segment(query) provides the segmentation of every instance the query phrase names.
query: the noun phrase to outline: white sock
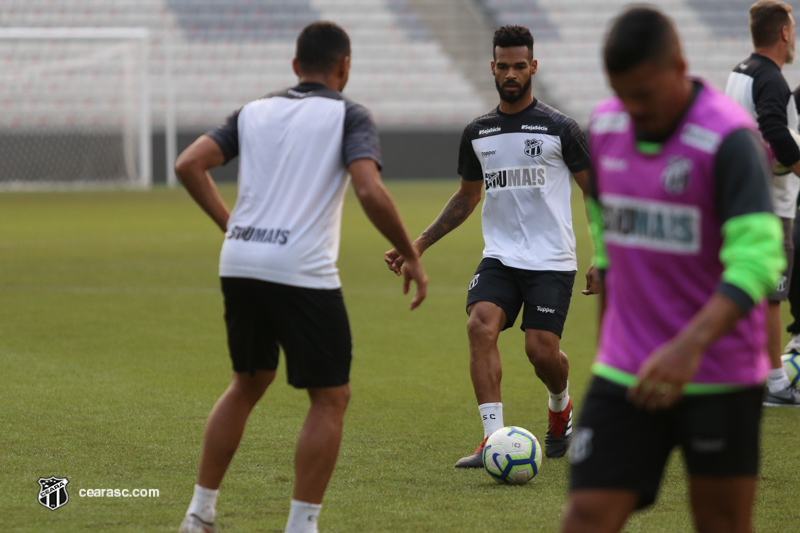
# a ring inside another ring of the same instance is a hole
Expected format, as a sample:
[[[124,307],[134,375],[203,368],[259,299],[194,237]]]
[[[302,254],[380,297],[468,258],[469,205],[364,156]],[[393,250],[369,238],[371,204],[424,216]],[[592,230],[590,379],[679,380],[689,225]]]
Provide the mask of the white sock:
[[[771,370],[768,375],[767,385],[770,392],[776,392],[788,388],[790,384],[783,367]]]
[[[194,488],[194,494],[191,502],[186,514],[194,514],[206,522],[213,523],[214,521],[216,512],[215,507],[218,494],[219,491],[206,488],[196,484]]]
[[[322,505],[304,502],[292,499],[291,501],[290,512],[285,531],[285,533],[318,533],[317,524],[318,519]]]
[[[551,411],[555,412],[559,412],[564,411],[567,407],[569,403],[570,399],[568,392],[568,381],[567,386],[561,393],[556,394],[548,390],[549,396],[548,406]]]
[[[503,412],[502,403],[499,402],[495,403],[487,403],[479,405],[479,410],[484,428],[484,439],[496,431],[504,427],[503,418]]]

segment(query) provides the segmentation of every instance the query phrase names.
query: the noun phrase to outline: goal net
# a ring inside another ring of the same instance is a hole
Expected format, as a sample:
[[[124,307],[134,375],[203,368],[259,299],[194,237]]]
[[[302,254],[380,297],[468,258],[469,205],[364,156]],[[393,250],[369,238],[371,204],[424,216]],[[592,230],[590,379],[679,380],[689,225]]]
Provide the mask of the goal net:
[[[0,188],[32,188],[119,186],[149,186],[152,180],[150,104],[148,81],[148,30],[144,28],[10,28],[0,28],[0,171]]]

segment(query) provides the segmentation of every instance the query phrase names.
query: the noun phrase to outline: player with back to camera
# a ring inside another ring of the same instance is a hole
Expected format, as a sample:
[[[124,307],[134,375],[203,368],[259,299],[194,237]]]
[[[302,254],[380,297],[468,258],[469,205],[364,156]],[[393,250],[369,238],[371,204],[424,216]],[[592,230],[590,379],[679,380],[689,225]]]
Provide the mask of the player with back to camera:
[[[368,110],[341,95],[348,80],[350,65],[350,41],[344,30],[331,22],[315,22],[305,27],[299,35],[293,67],[299,84],[251,102],[232,114],[222,126],[203,135],[180,155],[175,170],[190,195],[225,233],[219,264],[233,376],[232,383],[212,409],[205,431],[197,484],[180,533],[214,533],[215,507],[219,486],[241,439],[250,412],[275,377],[280,345],[285,353],[288,381],[292,386],[307,389],[311,404],[297,442],[294,459],[295,481],[286,533],[315,533],[323,496],[338,457],[344,415],[350,395],[351,336],[337,266],[343,199],[350,175],[357,198],[369,219],[388,240],[412,259],[404,277],[404,293],[412,280],[417,286],[411,309],[419,305],[426,296],[427,277],[380,176],[380,153],[376,127]],[[230,214],[206,170],[226,163],[238,155],[240,159],[237,202]]]
[[[795,32],[791,6],[776,0],[760,0],[750,7],[750,28],[754,51],[749,57],[735,67],[728,77],[726,93],[742,105],[757,121],[760,133],[771,149],[776,159],[787,170],[774,173],[771,178],[771,189],[774,212],[782,221],[787,266],[774,290],[768,297],[767,317],[768,345],[771,367],[767,383],[768,390],[764,401],[767,406],[800,406],[800,391],[791,386],[782,365],[780,303],[787,300],[791,288],[794,253],[792,227],[800,184],[800,149],[790,132],[798,129],[798,115],[794,97],[781,71],[783,65],[793,63],[795,44]]]
[[[591,117],[588,130],[592,169],[590,209],[595,246],[595,268],[605,272],[605,290],[601,292],[601,328],[593,377],[578,420],[570,454],[571,472],[569,501],[562,520],[563,533],[603,533],[620,531],[632,512],[654,503],[667,460],[674,446],[681,446],[688,474],[688,491],[696,529],[702,532],[749,533],[758,471],[760,422],[764,384],[769,368],[766,341],[764,297],[772,290],[785,264],[780,221],[772,212],[768,182],[770,171],[754,120],[734,101],[701,80],[690,78],[673,22],[653,7],[632,7],[622,13],[613,23],[604,42],[603,56],[609,83],[616,95],[598,104]]]
[[[568,393],[568,358],[560,349],[560,340],[569,306],[577,264],[570,201],[570,173],[585,192],[589,162],[585,137],[576,122],[532,96],[531,80],[539,64],[533,57],[533,37],[528,29],[520,26],[503,26],[494,33],[491,69],[500,99],[498,107],[472,121],[463,132],[457,165],[462,184],[436,219],[414,242],[419,255],[466,220],[480,201],[484,188],[487,194],[482,208],[483,257],[469,285],[466,307],[469,317],[467,327],[470,351],[470,373],[484,430],[483,441],[474,453],[457,461],[456,468],[482,468],[482,453],[487,437],[504,426],[501,398],[501,363],[497,343],[500,332],[512,326],[524,303],[521,328],[525,333],[525,352],[549,394],[549,424],[545,439],[545,454],[549,457],[563,457],[568,449],[572,428],[572,403]],[[404,262],[404,255],[395,248],[384,255],[389,268],[400,276]]]

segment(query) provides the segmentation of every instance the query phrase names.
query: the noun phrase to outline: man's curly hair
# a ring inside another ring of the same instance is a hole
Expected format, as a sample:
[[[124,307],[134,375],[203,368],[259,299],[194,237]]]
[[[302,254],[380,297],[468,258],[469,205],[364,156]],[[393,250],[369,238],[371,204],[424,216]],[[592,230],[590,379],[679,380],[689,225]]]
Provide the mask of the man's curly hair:
[[[507,25],[499,28],[495,31],[493,41],[493,56],[496,60],[495,49],[497,47],[506,48],[520,46],[526,46],[530,51],[533,58],[533,51],[534,39],[529,29],[523,26],[515,25]]]

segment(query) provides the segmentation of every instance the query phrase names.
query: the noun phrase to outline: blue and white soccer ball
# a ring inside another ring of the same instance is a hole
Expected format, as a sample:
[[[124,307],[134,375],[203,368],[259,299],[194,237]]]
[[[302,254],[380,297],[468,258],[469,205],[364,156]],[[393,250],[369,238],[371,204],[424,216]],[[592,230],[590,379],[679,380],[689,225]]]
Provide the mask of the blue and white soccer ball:
[[[781,356],[784,369],[790,382],[790,385],[797,388],[800,388],[800,354],[793,353],[789,353]]]
[[[487,439],[483,452],[483,458],[484,466],[489,475],[499,483],[512,484],[524,484],[531,480],[538,473],[542,459],[542,448],[535,436],[527,430],[521,427],[509,426],[496,431]]]

